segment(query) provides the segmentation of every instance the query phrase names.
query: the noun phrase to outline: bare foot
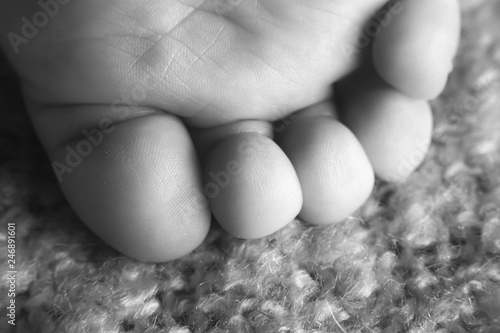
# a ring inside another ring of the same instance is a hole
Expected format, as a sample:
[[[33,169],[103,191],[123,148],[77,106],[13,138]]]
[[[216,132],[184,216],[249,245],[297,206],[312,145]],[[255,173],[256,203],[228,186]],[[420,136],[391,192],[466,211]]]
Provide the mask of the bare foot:
[[[386,179],[402,179],[418,165],[418,157],[406,171],[399,167],[414,149],[426,150],[431,130],[431,112],[425,100],[436,97],[443,89],[456,49],[459,30],[459,12],[456,0],[397,1],[388,7],[385,0],[254,0],[176,0],[44,1],[7,0],[0,14],[3,48],[21,78],[30,115],[68,200],[82,220],[110,245],[129,256],[148,261],[167,261],[186,254],[200,244],[208,232],[211,212],[227,231],[242,238],[262,237],[280,229],[298,214],[312,224],[326,224],[341,220],[362,205],[372,189],[374,173]],[[332,84],[341,79],[335,92],[346,127],[334,117],[334,105],[326,101],[332,92]],[[283,123],[274,140],[271,122],[300,111]],[[360,33],[367,43],[357,43]]]

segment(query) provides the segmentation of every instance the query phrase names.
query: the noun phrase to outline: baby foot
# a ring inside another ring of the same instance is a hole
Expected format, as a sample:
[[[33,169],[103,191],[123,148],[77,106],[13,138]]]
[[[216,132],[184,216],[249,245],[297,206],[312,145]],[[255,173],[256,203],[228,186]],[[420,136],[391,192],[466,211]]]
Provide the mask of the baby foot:
[[[416,167],[422,157],[414,158],[406,169],[400,167],[414,149],[424,150],[430,138],[431,116],[426,100],[435,97],[443,89],[457,45],[459,24],[457,0],[397,0],[389,6],[386,0],[294,0],[193,0],[27,1],[7,1],[8,10],[0,12],[1,44],[21,78],[29,113],[67,199],[84,222],[110,245],[129,256],[148,261],[166,261],[185,255],[201,243],[209,228],[211,212],[226,231],[243,238],[262,237],[280,229],[298,214],[312,224],[328,224],[342,219],[358,208],[368,196],[373,186],[373,170],[384,179],[401,180]],[[348,127],[337,121],[332,103],[326,101],[331,94],[331,84],[338,81],[336,88],[340,118]],[[283,119],[274,130],[270,122]]]

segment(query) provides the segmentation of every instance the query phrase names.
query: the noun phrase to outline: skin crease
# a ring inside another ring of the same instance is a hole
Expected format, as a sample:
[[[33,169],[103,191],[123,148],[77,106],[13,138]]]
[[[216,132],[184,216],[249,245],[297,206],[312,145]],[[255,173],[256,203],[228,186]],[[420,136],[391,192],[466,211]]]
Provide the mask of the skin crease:
[[[203,241],[209,229],[212,213],[229,233],[242,238],[263,237],[281,228],[298,214],[312,224],[330,224],[354,212],[363,202],[373,186],[373,170],[385,179],[396,159],[406,159],[415,139],[428,139],[431,120],[426,100],[440,93],[457,46],[459,27],[458,6],[455,0],[400,1],[401,11],[390,14],[392,22],[370,39],[373,44],[346,55],[345,48],[354,46],[366,22],[386,4],[386,0],[262,0],[242,1],[236,7],[223,0],[204,1],[194,0],[73,0],[66,3],[52,2],[58,9],[44,24],[39,24],[41,8],[36,0],[6,0],[0,15],[1,47],[19,76],[30,118],[53,166],[63,192],[78,216],[103,240],[122,253],[144,261],[168,261],[189,253]],[[401,139],[397,133],[390,140],[400,145],[375,162],[379,147],[366,144],[376,141],[380,126],[390,122],[399,107],[413,118],[403,118],[402,123],[424,123],[418,138]],[[317,114],[317,105],[332,95],[332,84],[341,79],[351,80],[351,88],[336,87],[335,95],[346,95],[339,107],[338,114],[353,112],[358,120],[346,122],[352,131],[331,117]],[[207,184],[215,180],[210,175],[231,170],[236,162],[240,171],[221,183],[217,196],[208,196]],[[365,75],[376,75],[374,88],[361,88],[366,76],[355,76],[367,66],[374,69]],[[272,130],[271,122],[289,117],[298,111],[306,117],[285,122],[280,130]],[[237,147],[248,140],[257,142],[251,154],[245,154]],[[433,28],[437,37],[428,42],[421,27]],[[372,103],[353,103],[362,95],[371,97]],[[25,34],[27,24],[34,25],[30,37]],[[356,175],[341,172],[350,169],[357,170]],[[13,43],[14,34],[24,42]]]

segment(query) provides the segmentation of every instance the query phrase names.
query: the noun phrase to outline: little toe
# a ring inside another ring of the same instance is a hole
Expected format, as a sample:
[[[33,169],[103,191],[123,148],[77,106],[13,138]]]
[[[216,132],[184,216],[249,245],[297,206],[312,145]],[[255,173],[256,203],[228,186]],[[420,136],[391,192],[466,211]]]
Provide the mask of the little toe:
[[[345,79],[336,85],[337,99],[340,110],[340,116],[343,123],[350,128],[361,143],[368,157],[377,176],[388,181],[403,181],[421,164],[429,148],[432,132],[432,113],[429,105],[426,101],[414,99],[394,89],[375,74],[368,71],[363,71]]]
[[[209,198],[212,212],[219,224],[229,233],[237,237],[249,239],[264,237],[282,228],[296,217],[302,205],[302,196],[299,182],[292,165],[286,156],[272,139],[261,133],[268,133],[267,126],[263,126],[262,131],[257,129],[254,122],[248,126],[236,123],[228,126],[237,129],[222,131],[230,134],[224,138],[210,151],[204,164],[206,180],[204,190],[205,195]],[[217,130],[215,136],[222,132]]]
[[[158,262],[172,260],[190,252],[202,242],[208,232],[210,221],[208,204],[201,191],[201,180],[196,153],[188,133],[181,121],[175,117],[159,111],[130,107],[130,118],[120,121],[108,106],[67,107],[32,110],[32,119],[48,152],[61,187],[71,205],[82,220],[107,243],[122,253],[140,260]]]
[[[460,27],[460,14],[457,0],[422,0],[418,1],[405,0],[397,1],[386,9],[385,18],[380,34],[376,37],[373,47],[373,61],[376,69],[381,77],[398,90],[412,97],[420,99],[433,99],[443,90],[452,67],[452,62],[458,46]]]
[[[300,217],[312,224],[323,225],[339,221],[351,214],[365,202],[371,192],[374,181],[373,171],[361,145],[352,133],[343,125],[332,117],[333,108],[330,102],[324,102],[301,111],[277,138],[277,142],[292,162],[300,182],[304,199]]]

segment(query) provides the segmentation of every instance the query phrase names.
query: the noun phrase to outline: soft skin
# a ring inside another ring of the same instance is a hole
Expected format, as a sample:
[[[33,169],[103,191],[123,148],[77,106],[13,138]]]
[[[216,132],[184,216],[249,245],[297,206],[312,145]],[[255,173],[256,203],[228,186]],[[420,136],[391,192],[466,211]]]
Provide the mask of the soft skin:
[[[207,235],[212,213],[223,228],[237,237],[254,238],[274,233],[298,214],[310,224],[331,224],[353,213],[365,201],[372,188],[375,173],[385,179],[404,179],[419,163],[399,175],[396,165],[414,150],[415,142],[429,142],[432,121],[426,100],[436,97],[443,89],[458,44],[459,14],[457,0],[401,0],[388,7],[385,0],[106,0],[41,0],[5,0],[0,15],[1,47],[19,75],[31,120],[51,161],[66,198],[80,218],[108,244],[125,254],[144,261],[170,261],[194,250]],[[379,25],[383,29],[365,30],[366,23]],[[335,89],[338,110],[329,98]],[[379,136],[400,126],[384,140]],[[357,44],[361,33],[369,43]],[[281,126],[273,128],[271,122],[282,119]],[[341,125],[335,114],[347,121]]]

